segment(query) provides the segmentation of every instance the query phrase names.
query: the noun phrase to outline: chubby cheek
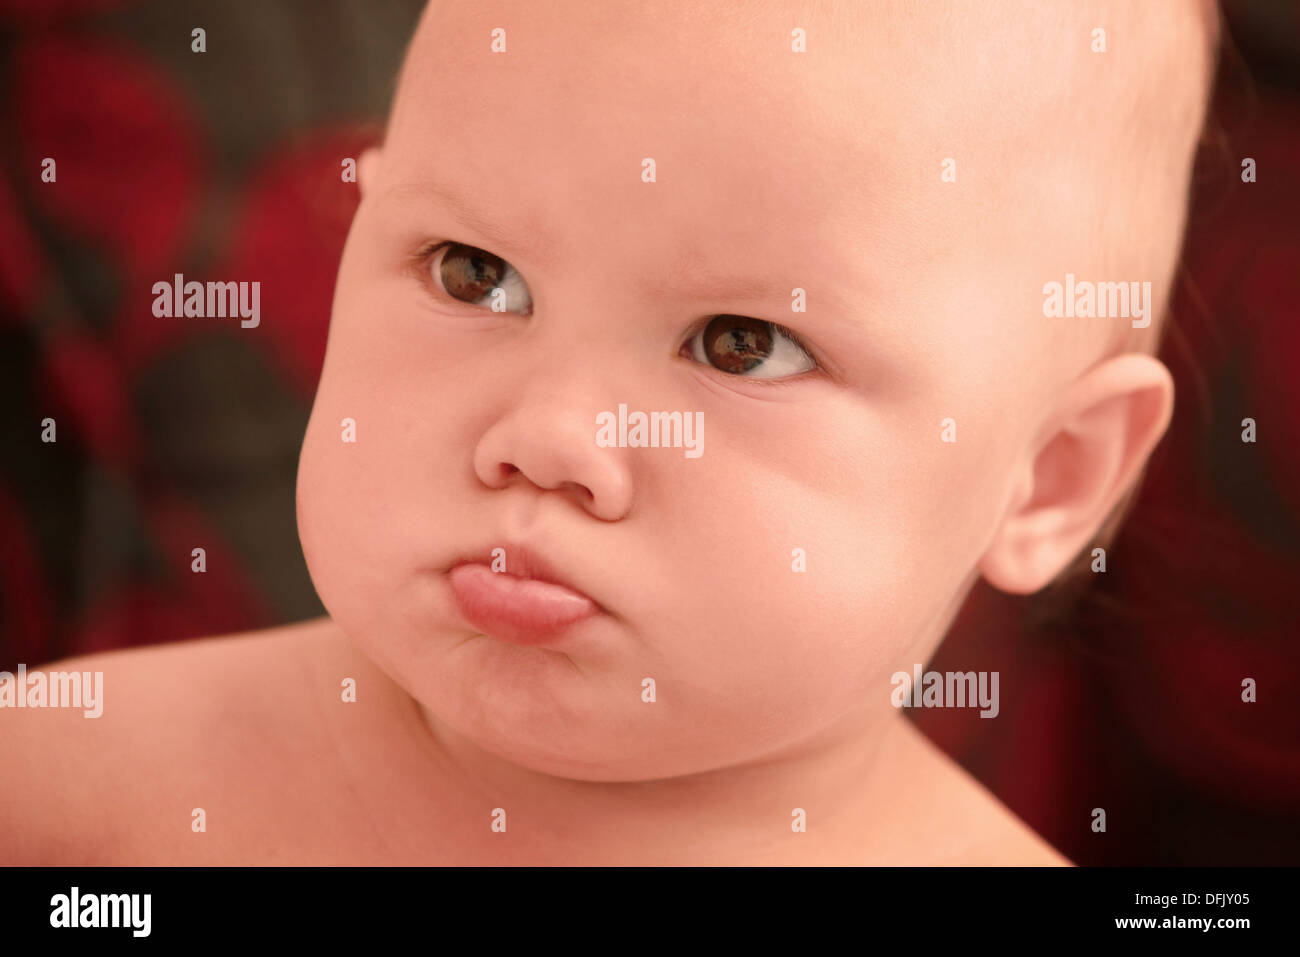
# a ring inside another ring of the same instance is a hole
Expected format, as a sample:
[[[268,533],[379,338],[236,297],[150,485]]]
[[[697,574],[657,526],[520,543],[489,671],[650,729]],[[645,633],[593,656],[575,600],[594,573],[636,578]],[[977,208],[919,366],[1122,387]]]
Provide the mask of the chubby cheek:
[[[859,403],[826,406],[804,419],[818,424],[782,432],[778,443],[770,418],[766,438],[747,451],[742,442],[714,443],[708,470],[695,485],[683,485],[675,497],[673,540],[692,543],[677,556],[677,591],[648,625],[670,668],[669,680],[685,682],[683,720],[718,741],[771,747],[858,708],[889,708],[890,674],[932,650],[938,618],[957,595],[977,556],[987,489],[972,480],[980,471],[963,450],[942,442],[938,417],[932,429],[908,429]]]
[[[435,391],[415,385],[425,372],[410,351],[403,357],[388,354],[367,335],[333,338],[301,450],[297,483],[298,533],[313,583],[330,615],[357,641],[380,656],[389,654],[383,646],[411,629],[404,621],[425,599],[429,569],[446,548],[446,504],[457,493],[449,484],[456,476],[448,463],[448,449],[463,446],[465,437],[452,434],[460,418],[454,411],[459,391],[453,384]],[[428,406],[437,401],[437,415]]]
[[[753,756],[800,736],[855,699],[877,653],[871,648],[873,628],[890,631],[875,613],[889,598],[891,535],[886,519],[861,501],[840,494],[813,442],[804,451],[772,440],[771,420],[767,434],[747,443],[742,429],[714,442],[704,457],[696,480],[678,484],[656,534],[672,554],[672,588],[653,610],[641,608],[647,647],[655,651],[664,674],[658,679],[661,697],[672,702],[675,730],[690,729],[693,747],[733,756],[745,749]]]
[[[384,513],[384,503],[389,501],[391,472],[381,470],[376,459],[380,456],[368,411],[361,403],[332,401],[332,393],[324,387],[318,393],[301,452],[297,482],[297,510],[299,537],[314,587],[332,617],[350,633],[355,635],[355,627],[384,606],[382,589],[393,573],[394,523]],[[378,485],[374,479],[382,476],[386,480]]]

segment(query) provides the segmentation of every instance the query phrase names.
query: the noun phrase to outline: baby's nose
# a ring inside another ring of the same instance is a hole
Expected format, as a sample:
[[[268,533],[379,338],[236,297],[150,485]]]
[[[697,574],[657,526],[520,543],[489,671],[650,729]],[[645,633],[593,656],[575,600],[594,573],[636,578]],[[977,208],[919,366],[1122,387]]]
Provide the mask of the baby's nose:
[[[596,443],[596,410],[566,394],[554,394],[547,398],[534,396],[517,404],[513,409],[492,423],[477,442],[473,462],[477,477],[489,488],[502,488],[524,480],[540,489],[564,491],[595,517],[611,522],[625,517],[631,509],[633,494],[632,478],[625,449],[599,447]]]

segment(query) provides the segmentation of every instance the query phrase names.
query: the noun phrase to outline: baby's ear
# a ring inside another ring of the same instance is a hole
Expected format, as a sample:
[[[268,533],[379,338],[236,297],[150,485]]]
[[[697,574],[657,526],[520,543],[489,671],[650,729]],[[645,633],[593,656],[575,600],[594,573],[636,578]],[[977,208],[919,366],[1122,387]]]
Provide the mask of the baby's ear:
[[[365,197],[374,184],[377,174],[377,170],[381,157],[380,147],[371,147],[364,150],[358,159],[357,166],[358,187],[361,196]]]
[[[1086,546],[1138,476],[1167,427],[1173,410],[1174,384],[1166,367],[1151,355],[1127,354],[1100,362],[1074,383],[1054,406],[1033,443],[1017,465],[1009,508],[993,541],[978,563],[978,570],[991,585],[1009,593],[1030,594],[1046,586]]]

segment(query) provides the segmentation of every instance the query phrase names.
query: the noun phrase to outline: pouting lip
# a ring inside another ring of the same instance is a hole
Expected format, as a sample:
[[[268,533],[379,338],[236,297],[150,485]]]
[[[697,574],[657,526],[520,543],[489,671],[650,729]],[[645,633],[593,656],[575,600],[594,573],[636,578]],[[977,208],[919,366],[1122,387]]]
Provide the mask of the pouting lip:
[[[529,547],[498,540],[489,546],[471,551],[465,551],[446,564],[443,570],[444,574],[449,574],[453,569],[466,564],[481,564],[491,566],[493,559],[493,550],[504,549],[505,568],[502,574],[558,585],[563,587],[592,602],[598,612],[608,613],[601,603],[574,585],[565,577],[538,551]]]

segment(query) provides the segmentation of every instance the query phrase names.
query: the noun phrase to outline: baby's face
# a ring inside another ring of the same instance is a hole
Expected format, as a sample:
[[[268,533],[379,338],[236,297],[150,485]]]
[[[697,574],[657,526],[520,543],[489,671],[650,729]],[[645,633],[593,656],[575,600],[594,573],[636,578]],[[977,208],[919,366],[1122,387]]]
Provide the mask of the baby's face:
[[[957,22],[936,3],[884,8],[833,24],[819,13],[762,4],[742,16],[598,3],[440,5],[426,13],[413,44],[381,156],[367,173],[339,272],[324,371],[303,450],[298,489],[301,539],[318,592],[334,619],[428,710],[487,749],[528,767],[585,779],[642,779],[693,772],[758,758],[890,712],[890,674],[927,660],[1004,514],[1012,463],[1061,385],[1086,357],[1060,349],[1042,314],[1043,283],[1106,265],[1079,237],[1112,181],[1105,138],[1077,142],[1059,104],[1115,65],[1090,59],[1087,23],[1045,27],[1030,4],[1020,25]],[[456,563],[526,546],[601,609],[546,644],[524,647],[481,634],[461,616],[446,572]],[[702,414],[702,452],[598,444],[598,415],[633,411]],[[791,51],[793,29],[807,31],[807,52]],[[505,52],[491,52],[494,27],[505,28]],[[344,441],[343,419],[355,420],[355,442]],[[944,181],[944,159],[955,158],[955,181]],[[508,311],[492,311],[494,285]]]

